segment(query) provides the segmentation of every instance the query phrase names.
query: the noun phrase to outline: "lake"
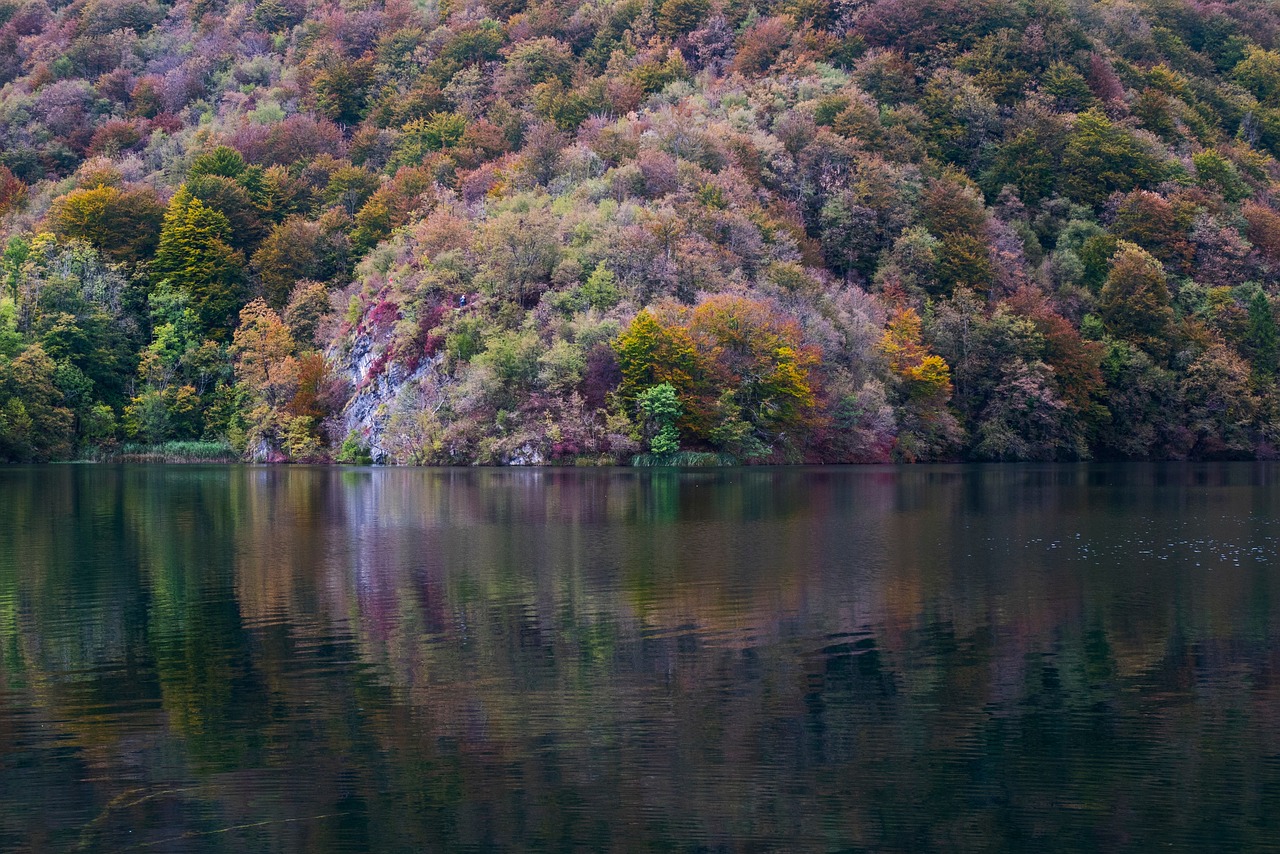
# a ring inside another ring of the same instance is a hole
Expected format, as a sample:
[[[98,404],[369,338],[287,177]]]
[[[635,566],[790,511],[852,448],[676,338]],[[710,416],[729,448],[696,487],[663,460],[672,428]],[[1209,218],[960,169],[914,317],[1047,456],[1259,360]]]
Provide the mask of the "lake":
[[[1280,833],[1280,464],[955,466],[675,471],[106,466],[0,468],[0,851],[211,852],[646,851],[732,852],[1277,850]]]

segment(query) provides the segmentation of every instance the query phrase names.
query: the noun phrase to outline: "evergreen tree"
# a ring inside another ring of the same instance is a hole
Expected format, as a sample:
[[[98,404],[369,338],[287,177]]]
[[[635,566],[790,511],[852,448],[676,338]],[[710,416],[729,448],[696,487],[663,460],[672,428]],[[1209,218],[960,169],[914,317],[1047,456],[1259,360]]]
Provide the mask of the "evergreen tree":
[[[243,257],[229,246],[230,224],[224,215],[204,205],[184,188],[174,196],[165,217],[153,270],[157,279],[166,280],[189,295],[202,323],[213,338],[225,338],[244,297]]]
[[[1264,291],[1258,289],[1250,300],[1248,308],[1248,328],[1246,342],[1251,353],[1253,374],[1258,383],[1274,382],[1276,375],[1277,361],[1280,356],[1280,338],[1271,303]]]

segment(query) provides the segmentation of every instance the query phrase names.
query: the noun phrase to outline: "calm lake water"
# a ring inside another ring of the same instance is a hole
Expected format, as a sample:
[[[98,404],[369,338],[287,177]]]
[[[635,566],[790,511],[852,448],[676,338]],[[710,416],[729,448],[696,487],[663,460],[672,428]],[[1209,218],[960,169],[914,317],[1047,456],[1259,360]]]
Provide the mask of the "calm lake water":
[[[387,470],[281,467],[40,467],[0,469],[0,851],[214,852],[649,851],[1245,851],[1280,847],[1280,465],[1036,466],[643,471]]]

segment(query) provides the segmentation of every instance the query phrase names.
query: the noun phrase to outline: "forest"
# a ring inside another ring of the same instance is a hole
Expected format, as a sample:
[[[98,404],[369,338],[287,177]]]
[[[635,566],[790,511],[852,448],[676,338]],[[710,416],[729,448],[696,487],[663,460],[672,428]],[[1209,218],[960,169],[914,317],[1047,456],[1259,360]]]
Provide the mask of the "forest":
[[[1280,9],[1265,0],[189,0],[0,0],[0,460],[16,461],[184,458],[399,464],[851,463],[980,460],[1269,459],[1280,455]]]

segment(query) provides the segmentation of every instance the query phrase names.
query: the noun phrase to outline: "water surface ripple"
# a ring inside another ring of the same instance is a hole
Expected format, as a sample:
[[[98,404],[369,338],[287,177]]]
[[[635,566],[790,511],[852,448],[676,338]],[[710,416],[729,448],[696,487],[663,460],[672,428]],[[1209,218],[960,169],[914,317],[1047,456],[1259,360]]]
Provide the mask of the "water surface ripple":
[[[287,467],[62,466],[0,469],[0,851],[276,852],[581,851],[798,852],[1280,850],[1280,464],[1186,464],[715,470],[389,470]]]

